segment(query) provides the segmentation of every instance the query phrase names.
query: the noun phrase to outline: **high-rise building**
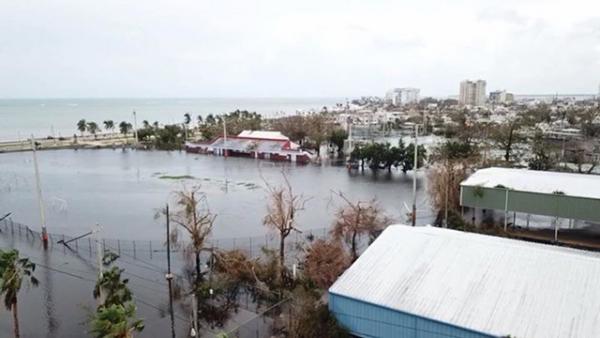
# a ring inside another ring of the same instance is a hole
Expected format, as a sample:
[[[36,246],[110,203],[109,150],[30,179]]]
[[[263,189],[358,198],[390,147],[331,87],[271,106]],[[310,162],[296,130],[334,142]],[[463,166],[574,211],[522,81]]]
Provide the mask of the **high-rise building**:
[[[420,90],[416,88],[396,88],[389,90],[386,94],[385,98],[385,102],[389,104],[393,104],[394,106],[398,106],[413,103],[418,103]]]
[[[401,104],[403,104],[418,103],[420,90],[416,88],[401,88],[400,94],[401,98]]]
[[[511,93],[509,93],[505,90],[498,90],[496,91],[490,92],[489,96],[489,100],[491,103],[500,104],[505,104],[512,103],[514,99],[514,95]]]
[[[465,80],[460,83],[459,103],[464,105],[481,106],[485,104],[486,100],[486,81],[482,80],[473,81]]]

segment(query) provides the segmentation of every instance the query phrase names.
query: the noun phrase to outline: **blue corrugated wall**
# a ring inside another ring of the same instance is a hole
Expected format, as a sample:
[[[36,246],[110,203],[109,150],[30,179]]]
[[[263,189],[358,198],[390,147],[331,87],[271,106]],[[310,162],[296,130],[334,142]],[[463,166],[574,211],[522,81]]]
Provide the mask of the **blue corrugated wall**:
[[[433,320],[390,309],[385,307],[367,303],[343,296],[329,293],[329,309],[341,324],[351,331],[352,334],[361,337],[378,337],[385,338],[389,337],[402,338],[488,338],[497,336],[486,334]]]

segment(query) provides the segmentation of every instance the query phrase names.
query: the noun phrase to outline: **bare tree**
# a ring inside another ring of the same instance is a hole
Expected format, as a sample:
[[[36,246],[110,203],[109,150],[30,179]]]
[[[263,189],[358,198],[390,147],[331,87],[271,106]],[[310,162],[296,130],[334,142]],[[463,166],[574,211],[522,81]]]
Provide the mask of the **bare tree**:
[[[351,257],[344,249],[339,241],[327,241],[320,239],[312,243],[307,252],[304,262],[304,270],[307,277],[315,283],[320,289],[326,289],[334,283],[335,281],[351,263]]]
[[[448,218],[448,213],[458,210],[460,206],[460,184],[468,175],[468,165],[462,161],[447,161],[443,164],[440,162],[430,167],[428,174],[428,193],[433,207],[438,213],[438,222],[441,222],[442,216],[445,223]]]
[[[298,211],[304,210],[305,204],[308,199],[300,195],[294,194],[292,187],[286,175],[282,172],[284,180],[284,185],[278,186],[273,186],[266,182],[268,192],[269,200],[267,207],[267,213],[263,219],[263,224],[273,229],[278,232],[280,240],[279,253],[279,261],[280,277],[283,279],[285,272],[285,239],[294,231],[301,233],[297,228],[296,215]]]
[[[187,250],[194,255],[195,261],[196,283],[199,284],[202,279],[202,274],[200,260],[200,256],[203,251],[211,251],[206,245],[207,239],[212,230],[216,215],[211,213],[208,207],[207,198],[205,194],[199,191],[201,187],[197,186],[190,189],[185,188],[175,193],[176,202],[178,209],[170,215],[170,220],[183,229],[189,236],[191,240]],[[179,230],[175,227],[172,232],[171,236],[175,243],[177,243]]]
[[[358,259],[358,240],[364,235],[368,235],[371,241],[375,238],[378,232],[382,230],[391,221],[388,217],[384,215],[383,211],[379,206],[376,200],[351,202],[341,191],[336,193],[347,205],[338,209],[331,233],[336,239],[344,239],[350,246],[350,250],[352,261]]]
[[[568,159],[572,161],[577,167],[577,173],[584,173],[588,174],[592,173],[598,164],[597,159],[593,155],[593,151],[594,145],[589,141],[578,141],[569,145],[569,154]],[[589,166],[585,171],[584,166]]]
[[[504,152],[504,159],[507,163],[510,160],[513,149],[514,144],[522,141],[523,139],[519,133],[522,123],[521,119],[517,118],[513,118],[502,124],[492,129],[492,134],[491,136],[499,148],[500,147]]]

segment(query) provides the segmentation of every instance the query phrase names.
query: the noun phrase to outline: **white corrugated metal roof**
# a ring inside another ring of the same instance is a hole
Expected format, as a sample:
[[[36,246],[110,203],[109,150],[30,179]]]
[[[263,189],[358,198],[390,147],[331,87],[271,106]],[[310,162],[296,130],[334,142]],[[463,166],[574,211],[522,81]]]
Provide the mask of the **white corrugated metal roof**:
[[[275,140],[289,140],[289,138],[281,133],[282,132],[274,131],[262,131],[244,130],[237,136],[240,137],[257,138]]]
[[[432,227],[411,227],[398,225],[388,227],[379,237],[335,283],[329,292],[494,335],[510,335],[514,337],[544,338],[561,337],[600,337],[600,256],[594,253],[571,249]]]
[[[460,184],[464,186],[481,186],[487,188],[493,188],[499,185],[515,190],[550,194],[556,191],[560,191],[567,195],[600,199],[600,176],[596,175],[580,174],[556,172],[537,171],[522,169],[498,168],[487,168],[478,170],[467,179]]]

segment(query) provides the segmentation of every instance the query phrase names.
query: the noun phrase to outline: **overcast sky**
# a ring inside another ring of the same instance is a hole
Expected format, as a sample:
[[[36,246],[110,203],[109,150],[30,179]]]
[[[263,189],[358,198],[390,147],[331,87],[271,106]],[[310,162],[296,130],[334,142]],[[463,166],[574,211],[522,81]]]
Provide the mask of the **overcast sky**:
[[[191,1],[59,0],[0,0],[0,97],[334,97],[353,97],[363,95],[382,95],[391,87],[411,86],[420,88],[423,96],[457,95],[460,80],[468,78],[488,80],[488,90],[505,89],[519,94],[548,93],[597,93],[600,82],[600,0],[487,0],[469,1],[339,0]]]

